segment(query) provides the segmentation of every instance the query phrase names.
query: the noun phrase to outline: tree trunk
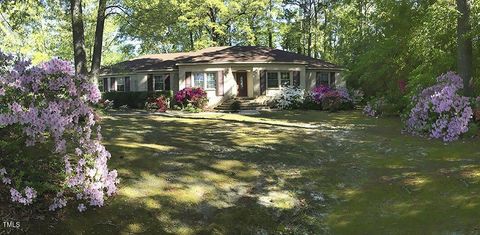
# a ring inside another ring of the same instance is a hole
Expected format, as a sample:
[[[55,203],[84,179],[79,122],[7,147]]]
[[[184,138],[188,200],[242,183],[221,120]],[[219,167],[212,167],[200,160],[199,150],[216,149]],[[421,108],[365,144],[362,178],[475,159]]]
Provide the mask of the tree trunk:
[[[462,77],[464,85],[464,92],[466,96],[473,96],[473,90],[472,71],[473,61],[472,63],[473,54],[472,41],[471,36],[467,35],[471,32],[471,27],[469,22],[470,8],[468,4],[468,0],[456,0],[457,8],[460,14],[457,19],[457,64],[459,75]]]
[[[268,33],[268,40],[269,48],[273,48],[273,29],[272,31],[273,26],[273,22],[272,11],[273,5],[272,0],[270,0],[269,3],[269,16]]]
[[[191,51],[194,51],[194,40],[193,33],[191,30],[189,31],[190,41]]]
[[[75,73],[78,75],[87,75],[87,67],[86,62],[87,64],[85,48],[84,29],[82,7],[82,0],[70,0],[70,10],[72,23],[73,43],[74,55]]]
[[[97,14],[96,27],[95,35],[94,50],[92,58],[91,74],[94,81],[96,82],[100,71],[103,43],[103,36],[105,20],[106,2],[108,0],[99,0],[99,5]]]

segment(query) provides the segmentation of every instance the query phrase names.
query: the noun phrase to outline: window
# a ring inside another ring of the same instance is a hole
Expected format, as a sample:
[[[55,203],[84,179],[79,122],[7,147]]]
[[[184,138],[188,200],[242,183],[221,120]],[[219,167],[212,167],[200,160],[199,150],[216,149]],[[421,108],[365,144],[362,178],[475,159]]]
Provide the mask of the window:
[[[157,91],[164,90],[165,88],[165,78],[169,75],[157,75],[159,76],[154,76],[154,90]]]
[[[115,78],[116,84],[116,91],[125,91],[125,80],[122,78],[117,78],[116,80]]]
[[[290,73],[288,72],[282,72],[280,73],[281,81],[281,86],[284,87],[289,86],[291,85],[290,78]]]
[[[104,86],[104,82],[103,78],[99,79],[98,80],[98,88],[100,92],[104,92],[105,91],[104,88],[105,90]]]
[[[204,85],[205,80],[204,78],[205,74],[203,73],[196,73],[192,74],[194,75],[193,83],[193,87],[197,87],[204,88],[205,84]]]
[[[278,72],[268,72],[267,75],[267,87],[270,88],[278,88],[279,86]]]
[[[317,72],[316,77],[316,86],[323,85],[329,86],[330,85],[329,82],[329,74],[326,72]]]
[[[216,85],[217,73],[215,72],[205,72],[207,73],[200,72],[196,72],[194,73],[193,74],[193,82],[192,87],[198,87],[208,90],[216,89]]]
[[[206,89],[215,89],[216,87],[216,74],[214,73],[206,73],[207,80]]]

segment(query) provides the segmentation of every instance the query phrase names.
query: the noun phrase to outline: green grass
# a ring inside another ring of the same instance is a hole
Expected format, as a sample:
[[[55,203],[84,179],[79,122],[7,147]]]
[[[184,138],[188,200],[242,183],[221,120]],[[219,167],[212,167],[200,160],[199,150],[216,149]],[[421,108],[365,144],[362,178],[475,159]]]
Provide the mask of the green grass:
[[[286,112],[263,113],[258,117],[249,117],[233,114],[203,115],[204,119],[184,118],[186,119],[140,115],[114,115],[104,117],[102,124],[106,147],[112,154],[110,166],[117,169],[122,180],[119,193],[102,208],[89,210],[81,214],[70,208],[59,223],[51,228],[37,225],[44,232],[116,234],[120,233],[227,234],[317,233],[349,234],[478,234],[480,229],[480,145],[472,139],[449,144],[401,134],[401,123],[397,118],[369,119],[356,112],[327,113],[312,111],[292,111]]]

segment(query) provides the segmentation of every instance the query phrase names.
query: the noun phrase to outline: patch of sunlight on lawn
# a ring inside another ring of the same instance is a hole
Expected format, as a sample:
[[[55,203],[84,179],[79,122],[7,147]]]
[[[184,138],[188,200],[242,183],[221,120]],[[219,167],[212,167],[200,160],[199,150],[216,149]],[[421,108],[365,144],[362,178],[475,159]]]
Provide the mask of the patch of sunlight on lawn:
[[[129,224],[128,227],[128,232],[131,233],[140,233],[145,232],[145,230],[142,224],[138,223],[132,223],[134,224]]]
[[[267,194],[259,196],[258,201],[258,203],[264,206],[268,207],[272,207],[282,209],[291,209],[296,205],[298,204],[298,199],[293,196],[291,192],[285,191],[271,191],[267,193]]]
[[[136,142],[125,142],[115,141],[114,143],[116,146],[128,148],[134,148],[138,149],[138,148],[155,150],[160,151],[166,152],[169,151],[174,151],[178,148],[175,147],[157,144],[140,143]]]

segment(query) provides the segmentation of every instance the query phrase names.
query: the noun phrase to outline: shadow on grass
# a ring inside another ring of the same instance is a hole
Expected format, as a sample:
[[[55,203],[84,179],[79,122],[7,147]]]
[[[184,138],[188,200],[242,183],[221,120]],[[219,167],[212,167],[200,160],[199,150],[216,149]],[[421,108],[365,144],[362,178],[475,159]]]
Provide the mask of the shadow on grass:
[[[323,123],[333,128],[313,130],[229,121],[198,120],[145,116],[141,117],[115,116],[104,118],[103,129],[106,147],[112,154],[111,167],[118,169],[122,181],[118,195],[103,208],[90,210],[80,215],[72,207],[61,224],[51,228],[39,228],[43,231],[56,232],[74,231],[80,233],[145,233],[222,234],[289,233],[316,234],[320,233],[361,234],[385,233],[394,234],[417,234],[461,231],[468,233],[476,230],[476,220],[480,215],[478,194],[480,190],[479,146],[469,142],[446,145],[440,142],[399,135],[400,126],[398,120],[366,119],[355,113],[328,114],[319,112],[283,112],[264,115],[260,118],[305,123]]]

